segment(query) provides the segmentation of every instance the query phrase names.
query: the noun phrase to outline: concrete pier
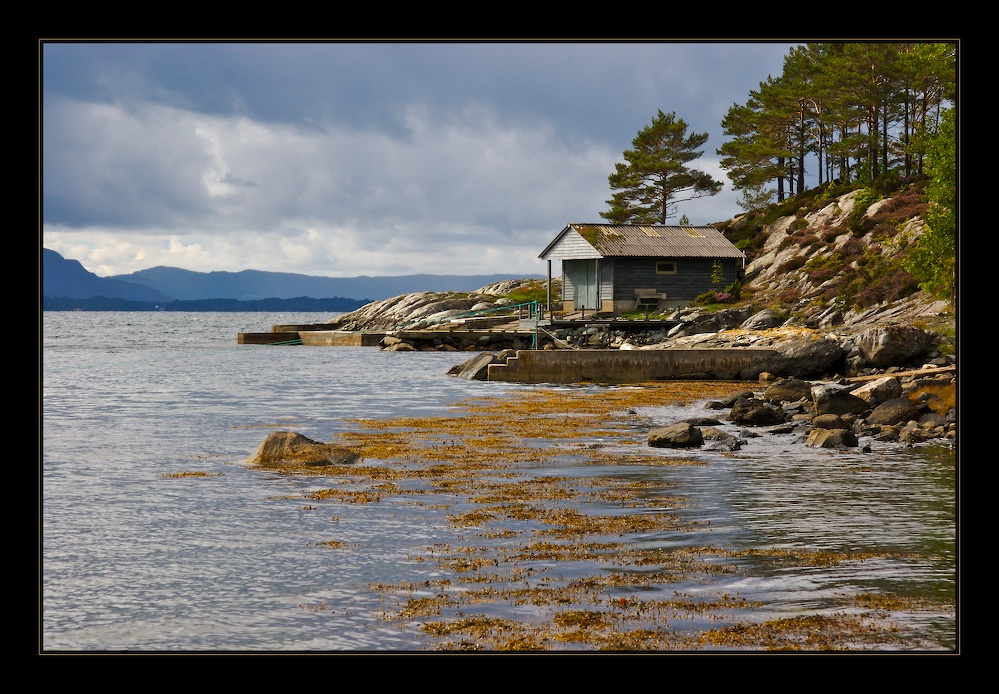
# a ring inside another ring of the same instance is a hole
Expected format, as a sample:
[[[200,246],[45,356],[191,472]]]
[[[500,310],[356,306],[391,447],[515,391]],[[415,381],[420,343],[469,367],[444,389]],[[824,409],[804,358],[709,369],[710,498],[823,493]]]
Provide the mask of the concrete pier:
[[[504,364],[489,364],[487,380],[521,383],[601,383],[616,384],[685,379],[726,380],[749,380],[757,378],[759,373],[753,373],[755,365],[762,364],[777,353],[773,350],[749,348],[722,348],[718,349],[632,350],[520,350]]]
[[[237,336],[237,344],[278,345],[282,345],[301,344],[300,337],[300,333],[296,331],[274,331],[269,333],[246,333],[240,332]]]
[[[715,349],[580,349],[520,349],[503,364],[488,365],[487,380],[520,383],[597,383],[620,384],[682,379],[729,380],[755,380],[762,369],[754,369],[776,354],[776,350],[752,348],[719,348]],[[445,336],[471,344],[481,344],[484,350],[490,349],[484,342],[499,339],[518,339],[529,344],[535,333],[512,324],[506,328],[469,329],[463,325],[454,325],[448,330],[364,330],[358,331],[322,330],[323,325],[273,325],[271,333],[239,333],[238,344],[295,344],[315,346],[378,347],[388,334],[416,344],[432,344]]]
[[[299,332],[303,345],[314,346],[369,346],[376,347],[385,336],[386,331],[361,331],[312,330]]]

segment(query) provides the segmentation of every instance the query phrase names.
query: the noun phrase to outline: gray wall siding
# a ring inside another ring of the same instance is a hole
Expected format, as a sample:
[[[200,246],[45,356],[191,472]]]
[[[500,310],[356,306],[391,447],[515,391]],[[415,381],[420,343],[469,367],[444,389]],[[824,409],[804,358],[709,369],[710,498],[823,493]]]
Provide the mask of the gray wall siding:
[[[666,294],[668,305],[680,306],[692,302],[697,296],[711,290],[722,291],[737,280],[742,261],[735,259],[722,259],[723,279],[718,285],[712,282],[713,259],[701,258],[617,258],[598,260],[600,295],[601,300],[612,300],[621,311],[634,306],[636,289],[653,289]],[[573,260],[562,260],[562,299],[567,302],[576,300],[573,282]],[[656,262],[661,260],[677,262],[677,274],[656,274]]]
[[[613,259],[614,271],[613,299],[617,302],[635,300],[634,290],[651,288],[666,294],[669,302],[692,301],[699,295],[711,290],[722,291],[736,281],[741,261],[734,259],[722,259],[723,279],[717,285],[712,282],[713,259],[701,258],[660,259],[650,258],[613,258],[603,262],[610,263]],[[676,261],[677,269],[676,274],[656,274],[656,260]]]
[[[600,297],[602,301],[613,297],[614,287],[614,264],[613,259],[606,259],[598,261]]]
[[[574,272],[573,261],[569,260],[562,260],[562,297],[563,301],[570,301],[575,299],[574,282]]]

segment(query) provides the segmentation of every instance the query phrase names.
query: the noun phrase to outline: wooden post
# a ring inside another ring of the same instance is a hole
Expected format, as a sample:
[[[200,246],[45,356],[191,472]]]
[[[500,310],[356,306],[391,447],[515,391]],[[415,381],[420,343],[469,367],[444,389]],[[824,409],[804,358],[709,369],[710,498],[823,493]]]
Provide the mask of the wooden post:
[[[551,259],[547,259],[547,307],[550,318],[552,314],[552,263]]]

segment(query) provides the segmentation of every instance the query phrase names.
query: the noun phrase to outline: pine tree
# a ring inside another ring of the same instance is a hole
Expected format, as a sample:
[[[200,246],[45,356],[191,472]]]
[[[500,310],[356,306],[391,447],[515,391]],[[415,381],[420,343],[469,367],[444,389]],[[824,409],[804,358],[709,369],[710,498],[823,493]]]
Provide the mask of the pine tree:
[[[627,163],[616,163],[615,172],[608,177],[613,194],[611,199],[606,201],[610,206],[610,211],[599,213],[605,219],[616,224],[665,224],[666,219],[675,215],[677,202],[717,194],[724,185],[716,181],[707,173],[688,168],[686,164],[700,157],[703,152],[695,150],[707,141],[708,133],[694,133],[687,135],[687,124],[673,113],[665,114],[660,109],[651,124],[641,130],[632,142],[634,149],[625,151],[623,155]]]
[[[774,195],[765,190],[765,186],[772,182],[776,183],[777,202],[785,200],[785,181],[790,187],[793,155],[791,140],[792,121],[781,80],[769,77],[767,81],[760,84],[760,88],[750,92],[750,98],[745,106],[732,105],[722,123],[725,133],[733,138],[716,151],[722,156],[721,167],[726,170],[736,189],[753,191],[744,195],[746,202],[751,205],[750,200],[769,201]]]

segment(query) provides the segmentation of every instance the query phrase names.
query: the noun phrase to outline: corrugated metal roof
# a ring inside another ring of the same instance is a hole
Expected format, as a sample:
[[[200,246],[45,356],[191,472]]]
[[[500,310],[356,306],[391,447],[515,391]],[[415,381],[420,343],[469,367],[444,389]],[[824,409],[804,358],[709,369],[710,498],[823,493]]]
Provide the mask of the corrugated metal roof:
[[[555,245],[568,231],[575,231],[603,257],[676,257],[743,258],[744,254],[739,250],[715,228],[706,226],[624,225],[572,223],[568,225],[540,256],[544,258]]]

